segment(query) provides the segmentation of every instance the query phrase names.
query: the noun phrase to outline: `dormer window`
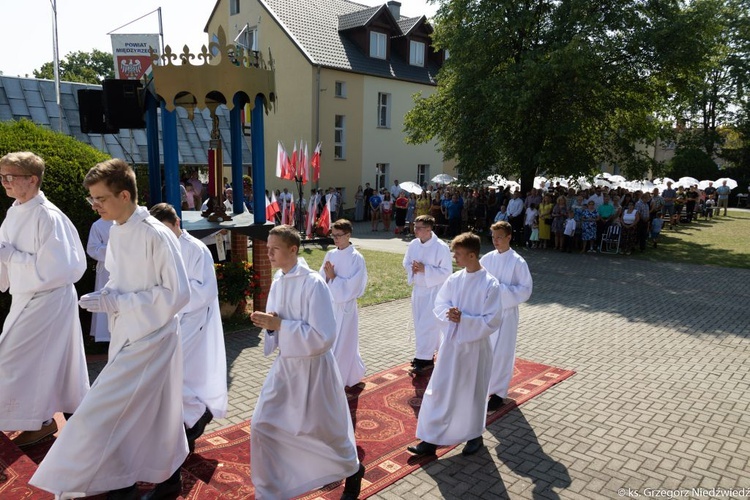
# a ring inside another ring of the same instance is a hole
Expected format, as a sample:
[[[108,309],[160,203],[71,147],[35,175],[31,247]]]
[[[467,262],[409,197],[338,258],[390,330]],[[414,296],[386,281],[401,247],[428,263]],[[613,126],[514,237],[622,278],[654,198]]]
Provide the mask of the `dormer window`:
[[[410,63],[411,65],[423,67],[424,65],[425,44],[423,42],[411,41],[410,44]]]
[[[370,31],[370,57],[375,58],[382,59],[386,59],[386,44],[387,38],[385,34],[380,32]]]

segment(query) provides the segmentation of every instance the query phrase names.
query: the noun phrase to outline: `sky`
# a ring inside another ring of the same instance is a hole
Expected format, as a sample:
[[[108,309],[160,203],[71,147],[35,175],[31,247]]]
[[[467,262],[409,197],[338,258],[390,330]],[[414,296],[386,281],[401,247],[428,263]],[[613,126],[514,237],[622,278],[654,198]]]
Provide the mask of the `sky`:
[[[155,12],[123,28],[119,28],[161,7],[164,42],[179,52],[186,43],[194,54],[208,41],[203,30],[215,4],[215,0],[0,0],[0,19],[4,20],[0,35],[0,72],[7,76],[33,76],[33,70],[53,60],[52,2],[56,1],[59,51],[61,59],[71,52],[83,51],[89,52],[94,48],[111,53],[110,31],[120,34],[159,33],[159,15]],[[401,14],[410,17],[424,15],[431,16],[438,8],[424,0],[401,0]],[[387,3],[387,0],[357,0],[357,3],[373,6]]]

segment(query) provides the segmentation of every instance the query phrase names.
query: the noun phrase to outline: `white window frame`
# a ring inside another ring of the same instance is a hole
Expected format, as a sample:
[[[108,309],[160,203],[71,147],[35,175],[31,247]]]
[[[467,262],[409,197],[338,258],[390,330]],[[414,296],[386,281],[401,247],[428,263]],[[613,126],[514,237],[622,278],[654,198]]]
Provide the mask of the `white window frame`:
[[[335,84],[335,97],[342,98],[346,98],[347,96],[347,89],[346,82],[342,81],[336,81]]]
[[[370,31],[370,57],[375,58],[382,59],[386,59],[387,50],[386,46],[387,42],[387,34],[375,31]]]
[[[346,158],[346,115],[335,115],[334,124],[334,160],[342,160]]]
[[[425,63],[425,52],[426,44],[422,42],[411,40],[410,43],[410,65],[424,67]]]
[[[230,16],[239,14],[240,12],[240,0],[230,0],[229,4],[230,4],[229,8],[230,12]]]
[[[385,128],[389,129],[391,126],[391,105],[392,99],[390,93],[378,92],[377,117],[377,128]]]
[[[378,192],[383,189],[388,189],[389,175],[389,163],[377,163],[376,166],[375,191]]]
[[[417,183],[421,186],[427,184],[429,179],[430,179],[429,175],[430,165],[428,164],[417,164]]]

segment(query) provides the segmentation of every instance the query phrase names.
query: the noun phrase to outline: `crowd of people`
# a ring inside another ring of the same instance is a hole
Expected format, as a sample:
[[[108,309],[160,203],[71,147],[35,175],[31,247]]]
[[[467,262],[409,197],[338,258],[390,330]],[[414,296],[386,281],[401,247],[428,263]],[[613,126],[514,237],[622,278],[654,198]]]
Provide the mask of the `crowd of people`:
[[[700,217],[708,219],[727,211],[730,188],[725,184],[699,189],[697,185],[673,187],[669,181],[664,189],[655,188],[650,191],[632,191],[619,187],[598,186],[585,189],[566,188],[559,185],[546,188],[533,188],[524,196],[520,190],[432,185],[426,186],[419,195],[403,191],[396,180],[389,190],[374,191],[369,184],[357,190],[355,221],[370,220],[372,231],[391,231],[391,222],[395,219],[394,233],[414,238],[414,220],[421,215],[431,215],[435,220],[435,231],[440,237],[451,238],[464,231],[490,236],[488,229],[493,222],[508,221],[513,228],[515,245],[531,249],[551,249],[568,252],[596,252],[603,248],[602,241],[615,242],[614,251],[625,254],[638,250],[643,251],[650,245],[657,248],[662,227],[673,229],[692,222]]]

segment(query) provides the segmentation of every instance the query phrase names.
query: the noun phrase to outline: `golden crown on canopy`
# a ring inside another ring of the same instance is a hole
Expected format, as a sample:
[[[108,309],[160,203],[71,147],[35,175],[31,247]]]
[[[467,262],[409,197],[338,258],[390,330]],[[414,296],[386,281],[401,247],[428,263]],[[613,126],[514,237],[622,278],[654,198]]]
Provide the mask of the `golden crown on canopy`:
[[[184,45],[182,53],[176,55],[168,44],[164,54],[160,56],[151,49],[153,80],[155,91],[165,102],[167,110],[173,111],[177,105],[186,108],[192,120],[194,108],[209,108],[213,116],[217,105],[224,104],[231,110],[234,106],[233,97],[239,92],[246,94],[251,110],[254,106],[256,95],[261,94],[265,97],[264,104],[267,112],[271,103],[276,103],[274,62],[269,48],[268,62],[260,52],[246,51],[243,47],[233,44],[227,44],[224,28],[219,26],[217,37],[219,42],[211,42],[208,48],[204,44],[200,53],[196,55],[190,53],[188,46]],[[203,63],[196,65],[190,63],[196,59]],[[180,63],[174,64],[179,57]]]

